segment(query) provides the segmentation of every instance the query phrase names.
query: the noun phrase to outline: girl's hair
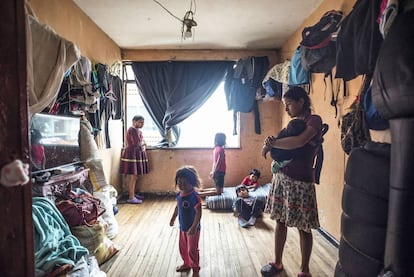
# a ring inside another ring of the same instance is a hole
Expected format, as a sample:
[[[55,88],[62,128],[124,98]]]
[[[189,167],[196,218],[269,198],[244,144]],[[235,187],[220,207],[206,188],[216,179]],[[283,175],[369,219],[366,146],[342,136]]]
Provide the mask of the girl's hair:
[[[140,115],[135,115],[132,120],[133,121],[145,120],[144,119],[144,117]]]
[[[223,133],[216,133],[214,141],[215,146],[224,146],[226,143],[226,135]]]
[[[261,172],[257,169],[252,169],[250,173],[251,174],[257,177],[258,178],[260,178]]]
[[[178,179],[186,179],[188,183],[192,185],[194,187],[199,187],[201,183],[201,180],[196,169],[192,166],[183,166],[176,171],[175,178],[175,184],[177,187]]]
[[[292,87],[291,87],[284,93],[283,98],[288,98],[294,100],[294,101],[298,101],[302,98],[304,101],[303,109],[310,112],[311,110],[311,104],[310,99],[307,93],[302,87],[294,86]]]

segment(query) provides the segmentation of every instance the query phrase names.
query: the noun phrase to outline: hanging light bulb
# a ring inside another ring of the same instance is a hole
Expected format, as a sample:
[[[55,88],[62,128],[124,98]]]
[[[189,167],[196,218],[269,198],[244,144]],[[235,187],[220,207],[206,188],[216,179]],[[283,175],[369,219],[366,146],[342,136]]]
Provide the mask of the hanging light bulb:
[[[183,25],[183,31],[185,26],[185,32],[182,33],[182,37],[183,39],[187,39],[192,37],[192,33],[191,28],[198,25],[197,24],[196,22],[193,18],[193,13],[190,9],[190,11],[187,11],[182,21]]]
[[[186,31],[184,33],[183,38],[186,39],[191,38],[192,36],[191,26],[186,26]]]
[[[182,23],[181,30],[181,39],[183,40],[191,38],[195,39],[194,38],[191,28],[197,26],[197,22],[194,20],[195,8],[195,0],[189,0],[191,1],[190,10],[186,12],[182,20],[173,14],[159,2],[156,0],[152,0],[158,4],[172,16],[178,20]],[[193,4],[194,6],[194,12],[193,9]]]

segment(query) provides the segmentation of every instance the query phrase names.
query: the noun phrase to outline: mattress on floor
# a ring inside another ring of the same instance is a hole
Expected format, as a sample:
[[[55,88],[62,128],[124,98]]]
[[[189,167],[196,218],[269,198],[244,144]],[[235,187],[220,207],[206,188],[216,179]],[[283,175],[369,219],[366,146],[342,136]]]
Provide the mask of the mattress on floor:
[[[235,190],[236,186],[232,187],[224,187],[222,195],[208,196],[205,199],[206,208],[214,210],[232,210],[232,206],[234,201],[237,197]],[[268,195],[271,184],[267,182],[267,184],[262,185],[256,190],[250,190],[249,192],[250,196],[256,197],[261,200],[265,203]]]

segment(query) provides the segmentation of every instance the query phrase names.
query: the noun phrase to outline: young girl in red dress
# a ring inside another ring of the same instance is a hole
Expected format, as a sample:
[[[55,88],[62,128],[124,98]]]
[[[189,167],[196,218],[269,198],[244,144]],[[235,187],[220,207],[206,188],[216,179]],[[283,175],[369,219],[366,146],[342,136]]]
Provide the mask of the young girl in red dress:
[[[126,182],[127,182],[129,198],[128,197],[127,203],[132,204],[138,204],[142,203],[142,199],[138,199],[135,195],[135,185],[139,175],[143,175],[149,173],[148,163],[148,159],[146,151],[146,144],[143,137],[142,133],[140,129],[144,126],[144,117],[137,115],[132,118],[132,126],[128,130],[126,136],[126,145],[121,155],[120,170],[120,174],[126,174]]]

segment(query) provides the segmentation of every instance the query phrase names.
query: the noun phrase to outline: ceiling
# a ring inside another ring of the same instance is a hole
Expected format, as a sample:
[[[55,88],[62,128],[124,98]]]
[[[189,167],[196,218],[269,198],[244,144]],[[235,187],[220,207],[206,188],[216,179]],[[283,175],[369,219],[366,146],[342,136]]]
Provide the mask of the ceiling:
[[[319,5],[324,0],[182,0],[73,0],[118,46],[124,49],[271,49],[280,48],[286,40]],[[192,28],[193,38],[183,40],[181,31],[182,27],[182,19],[191,6],[197,26]]]

